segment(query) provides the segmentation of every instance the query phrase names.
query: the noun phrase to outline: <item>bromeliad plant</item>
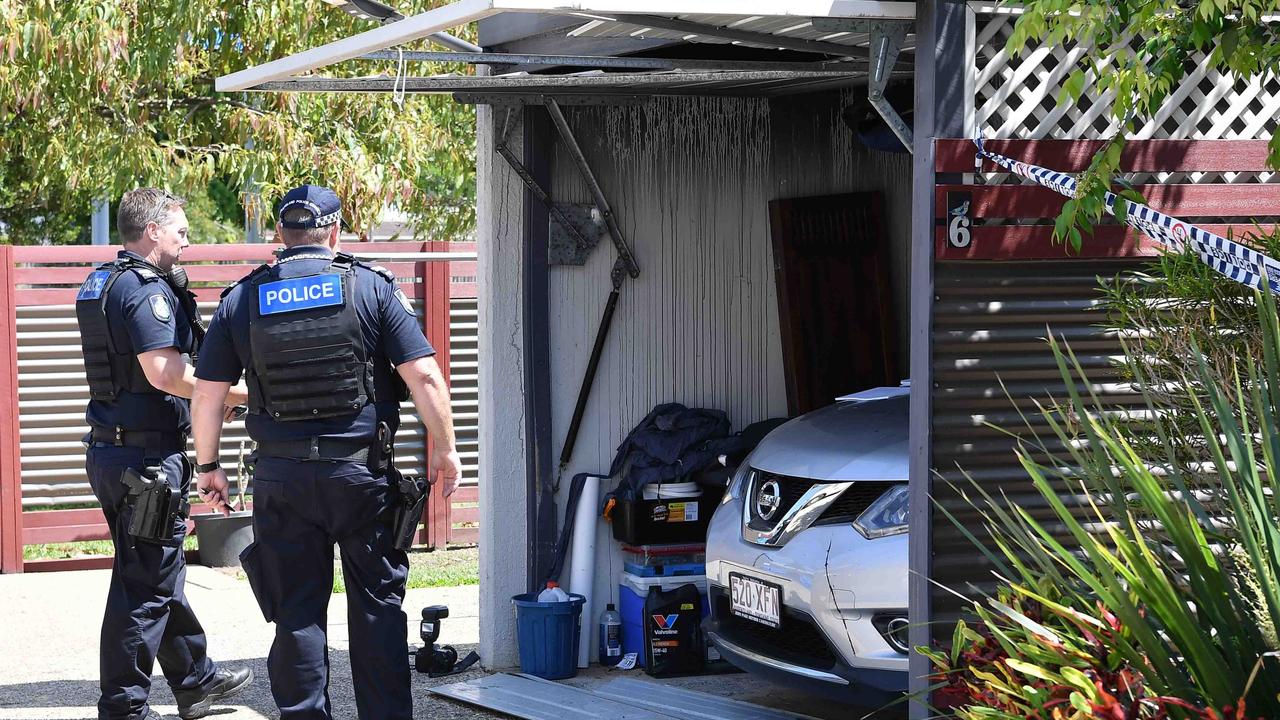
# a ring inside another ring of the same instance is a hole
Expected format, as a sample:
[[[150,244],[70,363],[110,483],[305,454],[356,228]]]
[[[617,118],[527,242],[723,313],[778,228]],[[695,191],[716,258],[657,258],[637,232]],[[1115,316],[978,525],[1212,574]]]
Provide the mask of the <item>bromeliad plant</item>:
[[[1180,379],[1204,461],[1195,478],[1188,477],[1172,438],[1167,405],[1147,394],[1152,443],[1134,444],[1121,415],[1106,412],[1090,385],[1070,350],[1050,341],[1069,395],[1056,405],[1040,408],[1052,432],[1051,442],[1025,443],[1017,450],[1022,465],[1045,505],[1041,510],[1015,505],[976,486],[968,497],[984,518],[989,540],[981,540],[956,523],[997,568],[998,591],[973,603],[976,623],[958,625],[950,649],[922,649],[940,669],[936,701],[964,719],[1021,718],[1198,718],[1224,720],[1280,717],[1280,678],[1276,629],[1280,624],[1280,503],[1271,481],[1280,470],[1280,333],[1275,299],[1267,294],[1256,301],[1262,339],[1260,357],[1239,357],[1231,367],[1211,368],[1198,348],[1193,371]]]

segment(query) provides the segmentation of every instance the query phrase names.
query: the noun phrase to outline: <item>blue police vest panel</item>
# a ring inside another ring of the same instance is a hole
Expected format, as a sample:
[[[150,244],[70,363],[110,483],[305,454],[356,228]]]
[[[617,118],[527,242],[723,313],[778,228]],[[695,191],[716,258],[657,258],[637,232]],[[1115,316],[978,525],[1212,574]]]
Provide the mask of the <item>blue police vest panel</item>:
[[[82,285],[76,299],[78,301],[99,299],[105,287],[106,282],[110,275],[110,271],[100,270],[91,273],[86,279]]]
[[[343,304],[343,289],[342,276],[337,274],[324,274],[284,280],[258,285],[258,302],[260,315],[269,315]]]

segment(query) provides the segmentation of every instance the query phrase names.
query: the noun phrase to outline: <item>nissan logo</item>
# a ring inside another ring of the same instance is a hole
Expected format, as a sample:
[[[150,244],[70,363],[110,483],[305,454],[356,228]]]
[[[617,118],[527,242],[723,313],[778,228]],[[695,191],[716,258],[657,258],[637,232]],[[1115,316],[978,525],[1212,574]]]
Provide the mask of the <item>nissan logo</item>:
[[[780,485],[776,480],[769,480],[758,487],[755,500],[755,511],[762,520],[768,521],[772,519],[781,506],[782,496]]]

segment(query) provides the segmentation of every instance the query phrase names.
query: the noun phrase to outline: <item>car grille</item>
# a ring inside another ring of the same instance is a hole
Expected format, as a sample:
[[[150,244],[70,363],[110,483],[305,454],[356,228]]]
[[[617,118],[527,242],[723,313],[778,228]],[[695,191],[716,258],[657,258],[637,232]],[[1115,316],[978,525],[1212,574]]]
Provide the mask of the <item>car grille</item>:
[[[808,490],[814,486],[818,481],[781,475],[757,470],[753,470],[750,491],[746,497],[750,510],[750,519],[749,526],[756,530],[765,531],[772,530],[777,524]],[[771,517],[767,520],[759,515],[756,502],[760,488],[772,480],[777,482],[781,492],[780,505]]]
[[[819,525],[847,523],[851,523],[858,517],[876,500],[890,488],[899,483],[891,482],[868,481],[854,483],[838,496],[814,524]]]
[[[727,640],[740,646],[792,665],[821,670],[829,670],[837,664],[837,659],[824,637],[811,620],[797,612],[788,610],[784,607],[779,628],[774,628],[731,614],[729,599],[724,591],[716,589],[714,593],[715,614],[721,631]]]

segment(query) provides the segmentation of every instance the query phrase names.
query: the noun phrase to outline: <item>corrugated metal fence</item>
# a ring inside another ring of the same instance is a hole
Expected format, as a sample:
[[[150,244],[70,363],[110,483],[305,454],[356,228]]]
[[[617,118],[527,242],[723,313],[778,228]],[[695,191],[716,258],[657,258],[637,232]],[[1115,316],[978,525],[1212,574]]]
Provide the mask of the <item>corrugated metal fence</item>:
[[[1015,440],[1005,430],[1027,437],[1035,432],[1053,452],[1052,432],[1038,415],[1035,402],[1065,397],[1065,387],[1046,340],[1050,333],[1067,341],[1086,371],[1092,388],[1109,407],[1120,409],[1141,403],[1114,366],[1121,353],[1119,339],[1106,325],[1101,285],[1136,267],[1158,250],[1122,225],[1101,225],[1077,255],[1051,242],[1052,220],[1061,211],[1064,196],[995,172],[988,163],[982,184],[964,183],[937,186],[932,351],[932,497],[971,531],[982,536],[983,520],[959,491],[975,496],[970,479],[992,496],[1027,510],[1040,520],[1051,519],[1047,505],[1026,477],[1014,453]],[[1222,234],[1254,230],[1253,217],[1270,215],[1280,198],[1280,187],[1246,182],[1238,184],[1163,184],[1138,187],[1154,207]],[[975,588],[989,589],[994,579],[983,557],[943,513],[931,513],[930,612],[934,639],[948,642],[952,623],[964,607],[948,589],[976,598]],[[1267,149],[1264,141],[1131,141],[1121,162],[1125,172],[1245,172],[1265,169]],[[1008,157],[1065,172],[1083,171],[1100,144],[1086,141],[987,141],[987,147]],[[974,171],[974,150],[970,140],[938,140],[936,171],[957,174]]]
[[[4,289],[15,322],[7,340],[16,350],[16,421],[21,477],[19,559],[22,544],[106,538],[106,529],[96,504],[83,470],[84,409],[88,398],[73,302],[75,290],[91,265],[114,256],[118,248],[59,247],[23,248],[4,248],[11,280]],[[423,318],[425,331],[440,352],[439,361],[450,377],[460,453],[464,464],[463,486],[447,504],[437,496],[419,541],[432,546],[476,541],[478,439],[477,346],[474,244],[397,242],[351,244],[345,247],[391,269]],[[271,245],[241,245],[233,246],[192,246],[183,256],[206,319],[215,308],[221,288],[270,257]],[[404,403],[404,422],[397,437],[397,460],[407,472],[423,472],[427,448],[425,432],[410,403]],[[220,456],[234,483],[241,446],[249,444],[242,422],[225,426]],[[420,253],[447,253],[461,260],[423,261]],[[4,569],[10,572],[13,552],[6,542]],[[0,529],[8,531],[10,514],[0,516]]]

